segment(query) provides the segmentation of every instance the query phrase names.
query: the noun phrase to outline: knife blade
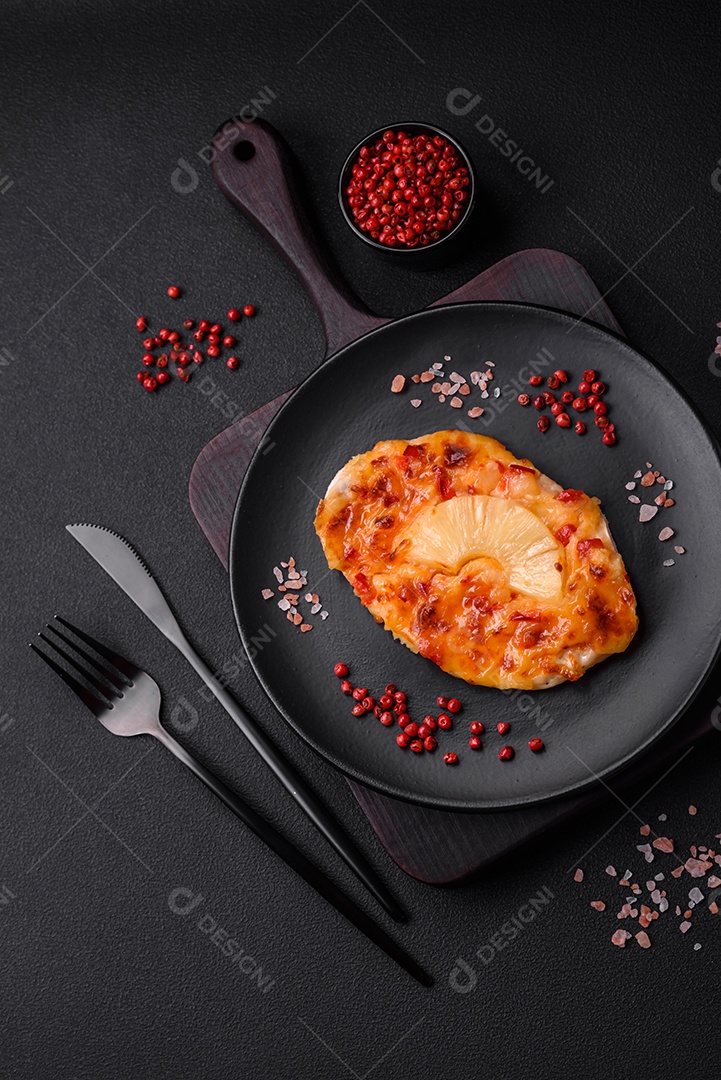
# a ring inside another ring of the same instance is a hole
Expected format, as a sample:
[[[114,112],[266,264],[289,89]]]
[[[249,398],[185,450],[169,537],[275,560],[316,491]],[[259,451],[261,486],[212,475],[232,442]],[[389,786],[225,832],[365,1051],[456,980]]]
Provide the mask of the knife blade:
[[[256,722],[216,678],[185,636],[167,601],[142,558],[124,538],[108,528],[88,523],[78,523],[65,526],[69,532],[188,661],[248,740],[311,820],[392,918],[399,922],[407,920],[405,914],[364,856],[347,836],[317,795]]]

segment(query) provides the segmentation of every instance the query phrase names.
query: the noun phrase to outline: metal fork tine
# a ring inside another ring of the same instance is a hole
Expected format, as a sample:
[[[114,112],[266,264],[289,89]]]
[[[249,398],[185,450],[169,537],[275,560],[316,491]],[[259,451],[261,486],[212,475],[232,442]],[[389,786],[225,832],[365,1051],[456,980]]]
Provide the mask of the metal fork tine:
[[[106,698],[110,701],[115,697],[120,697],[121,693],[112,686],[108,686],[105,684],[91,672],[87,670],[71,655],[40,631],[38,635],[48,646],[56,652],[71,665],[86,679]]]
[[[51,632],[89,663],[119,694],[124,689],[127,684],[128,680],[109,669],[77,644],[50,624],[47,624],[47,629]]]
[[[91,711],[98,717],[107,711],[107,706],[100,701],[87,689],[49,657],[33,643],[30,643],[30,647],[76,694]]]
[[[76,627],[66,619],[57,614],[53,617],[111,663],[131,681],[139,671],[137,667],[83,631]]]

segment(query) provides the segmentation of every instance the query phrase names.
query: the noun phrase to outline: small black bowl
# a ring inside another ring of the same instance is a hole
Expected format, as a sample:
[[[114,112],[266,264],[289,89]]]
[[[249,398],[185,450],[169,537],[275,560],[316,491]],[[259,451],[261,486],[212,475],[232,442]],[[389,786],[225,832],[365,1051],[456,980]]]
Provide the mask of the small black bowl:
[[[472,222],[475,216],[475,205],[477,185],[475,171],[469,156],[457,139],[444,130],[432,124],[410,123],[394,123],[380,127],[363,138],[349,154],[340,172],[338,195],[341,210],[346,222],[353,233],[371,248],[382,255],[399,263],[404,262],[407,267],[413,269],[432,269],[448,262],[459,255],[467,246],[473,234]],[[350,180],[353,166],[356,162],[361,149],[376,142],[386,130],[401,131],[411,136],[423,135],[440,136],[455,148],[468,172],[470,181],[465,211],[456,225],[439,240],[426,245],[412,248],[390,247],[374,239],[358,227],[353,218],[345,192]]]

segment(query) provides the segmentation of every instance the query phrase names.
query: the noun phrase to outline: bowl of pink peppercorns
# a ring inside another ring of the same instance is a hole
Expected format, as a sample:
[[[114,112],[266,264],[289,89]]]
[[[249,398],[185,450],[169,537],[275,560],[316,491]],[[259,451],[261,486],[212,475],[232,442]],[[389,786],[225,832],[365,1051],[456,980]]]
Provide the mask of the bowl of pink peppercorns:
[[[436,265],[456,254],[468,239],[475,201],[475,178],[470,159],[455,138],[433,125],[413,123],[398,123],[380,128],[364,138],[350,153],[341,171],[339,186],[339,201],[345,220],[356,235],[374,249],[418,268]]]

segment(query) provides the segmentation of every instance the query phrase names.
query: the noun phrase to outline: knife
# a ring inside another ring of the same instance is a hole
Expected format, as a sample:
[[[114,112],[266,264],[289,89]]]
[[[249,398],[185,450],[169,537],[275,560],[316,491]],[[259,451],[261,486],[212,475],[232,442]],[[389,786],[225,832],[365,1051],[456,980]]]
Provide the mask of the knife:
[[[106,527],[84,523],[67,525],[67,530],[85,549],[187,660],[252,745],[310,819],[391,917],[398,922],[406,921],[405,914],[364,856],[355,846],[313,790],[280,751],[257,723],[219,682],[185,636],[159,587],[141,558],[124,538]]]

